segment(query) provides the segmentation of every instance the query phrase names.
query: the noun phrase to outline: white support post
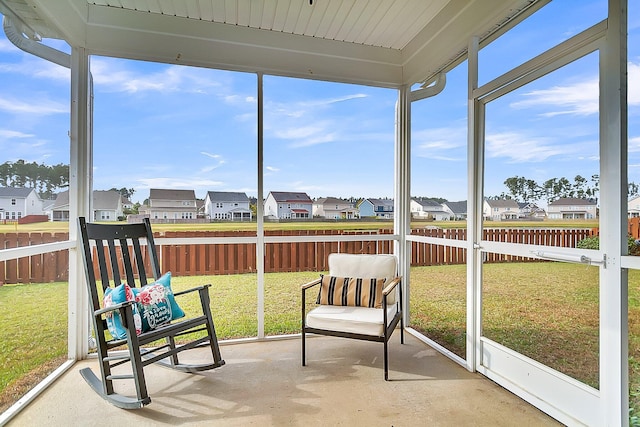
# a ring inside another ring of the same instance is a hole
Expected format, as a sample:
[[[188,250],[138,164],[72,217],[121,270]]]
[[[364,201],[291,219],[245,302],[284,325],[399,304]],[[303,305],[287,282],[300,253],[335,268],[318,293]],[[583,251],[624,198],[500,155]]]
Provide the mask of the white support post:
[[[410,251],[408,246],[407,235],[410,231],[410,158],[411,94],[409,85],[400,87],[396,109],[394,154],[395,159],[394,218],[394,233],[399,234],[399,240],[395,244],[395,252],[399,260],[399,273],[403,278],[403,320],[406,326],[409,318],[410,256]]]
[[[263,127],[264,116],[263,73],[257,73],[257,128],[258,130],[257,141],[257,207],[256,211],[257,217],[257,245],[256,250],[257,282],[257,294],[258,338],[264,338],[265,334],[264,329],[264,295],[265,291],[264,280],[264,257],[265,251],[264,228],[264,208],[263,204],[264,196],[263,188],[264,154],[264,125]]]
[[[82,256],[79,246],[78,238],[77,217],[82,216],[90,217],[90,209],[92,178],[92,131],[91,123],[92,105],[90,85],[89,58],[84,48],[73,48],[71,56],[71,114],[70,133],[69,204],[69,240],[78,242],[77,246],[70,249],[69,260],[68,332],[68,355],[70,359],[76,360],[85,358],[88,353],[90,333],[88,311],[88,300]]]
[[[629,424],[628,409],[628,273],[620,264],[621,257],[627,253],[627,118],[627,0],[609,0],[609,10],[607,32],[600,58],[600,210],[600,249],[606,256],[606,265],[600,268],[600,389],[603,402],[603,426],[625,426]]]
[[[481,360],[481,350],[479,342],[481,334],[481,279],[482,253],[479,247],[482,237],[482,211],[484,160],[484,143],[483,120],[480,103],[475,99],[474,90],[478,88],[478,61],[479,37],[474,37],[469,41],[468,52],[468,146],[467,150],[468,162],[467,244],[467,286],[466,299],[467,303],[466,330],[466,366],[469,371],[474,371]]]

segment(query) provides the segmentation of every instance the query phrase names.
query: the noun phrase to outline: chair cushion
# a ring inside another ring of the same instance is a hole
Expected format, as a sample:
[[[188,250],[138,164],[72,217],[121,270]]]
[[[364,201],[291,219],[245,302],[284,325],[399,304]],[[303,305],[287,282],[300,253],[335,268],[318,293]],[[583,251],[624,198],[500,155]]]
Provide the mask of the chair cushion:
[[[326,305],[351,306],[378,308],[382,308],[382,292],[386,278],[358,278],[340,277],[325,275],[321,275],[321,282],[316,303]]]
[[[384,325],[383,310],[374,308],[327,305],[321,305],[307,313],[306,326],[313,328],[327,330],[361,334],[375,336],[384,336]],[[396,312],[396,304],[387,307],[388,320],[392,319]]]
[[[178,305],[173,294],[170,283],[171,279],[171,272],[167,272],[156,281],[141,288],[132,288],[142,319],[142,331],[146,332],[168,323],[172,320],[186,316],[184,312]]]
[[[128,301],[135,301],[135,297],[133,291],[128,285],[124,283],[114,288],[106,288],[103,300],[103,304],[105,308]],[[106,313],[106,320],[108,329],[113,338],[118,339],[126,339],[126,328],[124,327],[118,310]],[[139,335],[142,331],[142,322],[138,307],[138,304],[133,304],[132,307],[134,322],[136,330],[136,334]]]

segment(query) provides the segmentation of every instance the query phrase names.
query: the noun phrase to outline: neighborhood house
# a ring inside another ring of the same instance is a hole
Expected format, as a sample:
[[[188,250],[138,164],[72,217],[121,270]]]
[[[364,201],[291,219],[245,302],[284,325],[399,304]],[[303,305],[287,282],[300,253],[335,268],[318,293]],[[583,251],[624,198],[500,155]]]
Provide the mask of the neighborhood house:
[[[139,214],[144,215],[148,215],[150,219],[159,220],[189,220],[197,218],[197,208],[195,190],[154,189],[150,189],[149,204],[139,207]]]
[[[354,206],[354,204],[346,200],[333,197],[329,197],[325,198],[320,198],[313,202],[313,217],[331,219],[354,219],[359,218],[359,211]]]
[[[29,188],[0,187],[0,220],[17,220],[28,215],[43,215],[43,202],[35,189]]]
[[[306,193],[300,192],[275,192],[271,191],[268,195],[264,203],[264,216],[269,218],[278,219],[306,219],[311,218],[313,207],[312,209],[313,202]]]
[[[249,199],[245,193],[234,192],[209,191],[205,197],[204,202],[204,215],[211,220],[252,221],[252,212],[250,208],[250,203]]]
[[[548,204],[547,214],[549,219],[593,219],[597,217],[597,206],[595,200],[575,198],[560,198]]]

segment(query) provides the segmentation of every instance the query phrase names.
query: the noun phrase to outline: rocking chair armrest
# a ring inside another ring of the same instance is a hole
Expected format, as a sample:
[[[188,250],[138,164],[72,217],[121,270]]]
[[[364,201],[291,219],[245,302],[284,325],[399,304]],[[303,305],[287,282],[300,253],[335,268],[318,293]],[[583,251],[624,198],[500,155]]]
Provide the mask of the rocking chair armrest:
[[[384,297],[386,297],[401,281],[401,277],[396,277],[384,288],[382,292]]]
[[[132,304],[136,301],[127,301],[120,303],[94,311],[93,315],[97,317],[100,316],[106,313],[117,310],[124,307],[134,305]]]
[[[185,294],[210,288],[211,286],[211,284],[204,284],[206,285],[201,285],[196,287],[181,291],[177,292],[174,292],[174,296],[177,296]]]
[[[321,283],[321,279],[317,279],[315,280],[301,285],[301,289],[303,292],[307,289],[317,285]]]

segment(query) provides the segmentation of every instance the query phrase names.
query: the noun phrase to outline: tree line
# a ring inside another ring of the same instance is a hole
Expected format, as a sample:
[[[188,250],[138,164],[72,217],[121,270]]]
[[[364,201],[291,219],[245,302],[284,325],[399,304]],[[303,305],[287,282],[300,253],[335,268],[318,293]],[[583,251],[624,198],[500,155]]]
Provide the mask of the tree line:
[[[45,199],[51,198],[53,194],[68,187],[69,183],[69,165],[61,164],[51,165],[39,164],[35,162],[26,162],[23,160],[18,160],[14,162],[8,161],[0,164],[0,184],[5,187],[34,188]]]
[[[541,200],[546,200],[547,204],[559,199],[560,198],[569,198],[592,199],[597,201],[599,192],[599,174],[593,174],[590,179],[585,178],[580,175],[576,175],[571,183],[566,177],[549,179],[540,184],[533,180],[518,176],[507,178],[504,183],[509,192],[500,194],[496,199],[514,199],[518,201],[529,203]],[[628,182],[628,196],[630,197],[638,195],[640,191],[640,186],[633,182]]]

